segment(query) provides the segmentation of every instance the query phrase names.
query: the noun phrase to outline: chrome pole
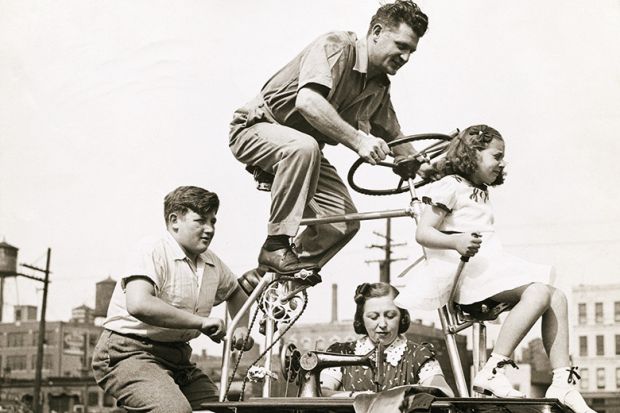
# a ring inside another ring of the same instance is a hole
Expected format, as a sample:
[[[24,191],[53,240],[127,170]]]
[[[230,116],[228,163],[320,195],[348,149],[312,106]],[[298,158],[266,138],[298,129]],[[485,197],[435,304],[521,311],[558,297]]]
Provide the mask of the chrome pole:
[[[266,273],[261,280],[242,307],[231,321],[228,327],[224,341],[224,345],[221,376],[219,401],[221,402],[225,401],[228,382],[228,377],[230,366],[231,347],[232,335],[240,321],[246,313],[248,313],[251,307],[257,300],[258,296],[262,293],[266,286],[274,280],[276,275],[273,273]]]
[[[403,209],[383,211],[381,212],[374,212],[356,213],[328,216],[324,216],[313,218],[302,219],[300,225],[313,225],[334,223],[354,221],[371,220],[397,217],[412,216],[413,214],[411,207],[408,207]]]
[[[457,388],[460,397],[469,397],[467,385],[462,367],[455,336],[456,332],[451,327],[451,317],[448,311],[448,306],[444,306],[437,310],[438,312],[444,334],[449,357]]]
[[[271,319],[267,317],[266,319],[265,342],[265,348],[268,348],[272,345],[275,327],[275,322]],[[272,377],[267,373],[264,378],[263,391],[262,396],[266,398],[270,397],[271,389],[271,384]],[[264,368],[269,372],[271,372],[272,360],[272,349],[270,349],[265,356],[265,364]]]
[[[473,322],[472,331],[472,346],[473,366],[471,374],[471,381],[473,384],[473,379],[483,367],[486,362],[487,357],[486,354],[486,327],[482,321]],[[474,391],[472,387],[472,397],[484,398],[484,395]]]

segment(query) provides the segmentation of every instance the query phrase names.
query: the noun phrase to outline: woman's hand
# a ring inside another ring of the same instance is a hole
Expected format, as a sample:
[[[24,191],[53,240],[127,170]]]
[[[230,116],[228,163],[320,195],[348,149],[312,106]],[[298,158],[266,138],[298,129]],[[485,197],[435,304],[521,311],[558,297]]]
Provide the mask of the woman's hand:
[[[455,249],[463,256],[468,257],[472,257],[479,251],[482,241],[481,235],[477,233],[472,233],[468,234],[467,233],[461,234],[454,235],[455,239]]]

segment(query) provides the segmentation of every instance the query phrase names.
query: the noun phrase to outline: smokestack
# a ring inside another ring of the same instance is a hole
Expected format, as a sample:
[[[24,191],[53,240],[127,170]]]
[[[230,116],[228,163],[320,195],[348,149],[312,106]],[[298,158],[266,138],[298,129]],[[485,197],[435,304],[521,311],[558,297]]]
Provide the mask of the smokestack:
[[[337,299],[337,284],[333,283],[335,284],[332,284],[332,296],[331,317],[331,322],[333,323],[338,321],[338,311],[337,304],[338,306]]]

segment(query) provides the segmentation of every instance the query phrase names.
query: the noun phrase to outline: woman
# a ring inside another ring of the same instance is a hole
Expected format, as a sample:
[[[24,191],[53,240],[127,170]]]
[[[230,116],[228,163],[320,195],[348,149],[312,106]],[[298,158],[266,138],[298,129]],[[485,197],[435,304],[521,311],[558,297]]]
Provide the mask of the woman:
[[[335,343],[326,350],[335,353],[365,355],[374,349],[380,343],[385,347],[384,360],[384,378],[380,386],[380,391],[403,385],[416,384],[440,389],[449,396],[455,395],[446,382],[432,346],[427,343],[418,344],[406,338],[404,334],[408,329],[410,322],[409,312],[399,308],[393,302],[399,291],[389,284],[381,282],[371,284],[365,283],[358,286],[355,293],[356,310],[354,320],[354,331],[363,336],[354,342]],[[323,395],[338,392],[350,392],[348,393],[376,391],[373,370],[364,366],[347,366],[347,367],[324,369],[321,375]]]

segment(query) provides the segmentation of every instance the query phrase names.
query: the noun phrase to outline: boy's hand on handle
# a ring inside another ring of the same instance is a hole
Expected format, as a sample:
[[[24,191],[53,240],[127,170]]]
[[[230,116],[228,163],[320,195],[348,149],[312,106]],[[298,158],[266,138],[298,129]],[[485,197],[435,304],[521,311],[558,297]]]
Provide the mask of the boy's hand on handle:
[[[254,342],[252,337],[248,335],[248,331],[247,327],[238,327],[234,332],[232,336],[231,344],[231,348],[238,350],[242,350],[246,351],[250,350],[253,346]],[[244,340],[247,335],[247,340],[244,348]]]
[[[473,257],[479,250],[482,242],[482,238],[480,234],[476,233],[465,233],[456,235],[455,248],[462,256],[467,257]]]
[[[378,162],[384,160],[388,154],[391,154],[391,151],[387,144],[384,140],[365,133],[361,131],[358,131],[357,140],[356,151],[360,157],[370,164],[374,165]]]
[[[216,318],[203,318],[202,324],[200,330],[204,334],[208,336],[213,342],[219,343],[226,334],[226,329],[223,320]]]

